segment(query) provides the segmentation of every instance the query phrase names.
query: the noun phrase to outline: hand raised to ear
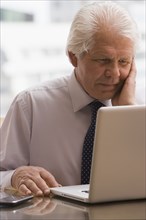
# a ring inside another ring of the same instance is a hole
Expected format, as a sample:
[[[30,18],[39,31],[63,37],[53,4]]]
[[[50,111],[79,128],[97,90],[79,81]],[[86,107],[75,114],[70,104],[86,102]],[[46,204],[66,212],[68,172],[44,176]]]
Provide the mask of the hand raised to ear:
[[[136,68],[135,61],[133,60],[130,71],[128,76],[124,82],[124,85],[123,83],[122,87],[115,95],[112,99],[112,105],[134,105],[135,103],[135,97],[136,81],[136,72],[137,72]]]

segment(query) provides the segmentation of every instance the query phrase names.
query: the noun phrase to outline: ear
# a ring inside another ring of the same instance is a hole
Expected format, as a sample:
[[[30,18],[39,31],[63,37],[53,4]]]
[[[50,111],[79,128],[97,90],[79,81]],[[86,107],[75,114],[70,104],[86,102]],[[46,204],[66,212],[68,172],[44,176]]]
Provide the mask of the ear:
[[[74,53],[73,55],[73,53],[68,51],[69,57],[69,58],[71,62],[74,67],[77,67],[77,57],[76,57]]]

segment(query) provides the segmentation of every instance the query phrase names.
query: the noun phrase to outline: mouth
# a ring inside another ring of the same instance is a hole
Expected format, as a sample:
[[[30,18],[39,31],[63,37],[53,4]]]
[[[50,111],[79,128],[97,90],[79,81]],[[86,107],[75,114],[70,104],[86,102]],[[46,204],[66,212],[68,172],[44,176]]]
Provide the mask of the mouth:
[[[115,91],[117,89],[118,85],[119,84],[109,84],[101,83],[100,85],[103,90],[106,91]]]

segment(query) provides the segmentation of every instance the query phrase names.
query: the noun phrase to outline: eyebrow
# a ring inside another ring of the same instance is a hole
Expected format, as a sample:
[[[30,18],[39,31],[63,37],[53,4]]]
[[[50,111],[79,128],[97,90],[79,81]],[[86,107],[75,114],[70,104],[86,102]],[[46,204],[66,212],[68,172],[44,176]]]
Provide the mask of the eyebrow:
[[[112,59],[115,57],[110,57],[113,55],[107,54],[108,52],[101,50],[94,51],[88,50],[88,53],[90,57],[93,56],[91,57],[95,56],[93,57],[98,56],[98,57],[101,56],[105,58],[109,58]],[[125,59],[129,59],[133,58],[133,54],[129,54],[129,50],[128,52],[127,50],[128,54],[125,54],[124,56],[124,52],[118,57]]]
[[[99,54],[95,53],[91,54],[89,52],[89,55],[90,57],[100,59],[100,58],[107,59],[114,59],[114,56],[112,56],[108,54],[102,54],[104,53]],[[118,59],[132,60],[133,58],[132,54],[131,56],[129,55],[121,55],[117,57],[119,58]]]

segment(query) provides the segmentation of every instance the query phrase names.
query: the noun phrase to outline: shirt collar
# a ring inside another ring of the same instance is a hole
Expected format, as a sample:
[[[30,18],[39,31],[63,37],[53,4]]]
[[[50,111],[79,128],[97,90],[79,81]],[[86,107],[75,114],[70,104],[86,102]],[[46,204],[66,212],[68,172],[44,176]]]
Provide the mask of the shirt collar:
[[[69,91],[71,98],[74,111],[75,112],[76,112],[80,110],[85,107],[93,101],[95,100],[95,99],[88,95],[77,80],[74,72],[73,72],[70,77],[70,81],[69,79],[68,84]],[[111,105],[111,104],[110,100],[105,101],[99,100],[101,102],[106,106]]]

